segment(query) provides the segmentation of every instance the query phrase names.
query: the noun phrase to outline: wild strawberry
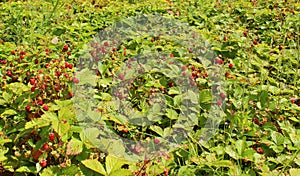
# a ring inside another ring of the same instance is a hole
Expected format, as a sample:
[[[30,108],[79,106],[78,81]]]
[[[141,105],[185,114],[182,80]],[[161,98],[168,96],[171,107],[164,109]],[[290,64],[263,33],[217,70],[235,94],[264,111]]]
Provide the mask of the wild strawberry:
[[[79,79],[74,77],[73,80],[72,78],[73,83],[79,83]]]
[[[24,55],[20,55],[20,59],[22,60],[26,57]]]
[[[55,137],[55,134],[53,133],[49,133],[49,139],[50,141],[54,141]]]
[[[233,68],[233,64],[231,63],[227,66],[231,69]]]
[[[45,104],[44,103],[43,108],[46,112],[47,111],[49,110],[49,107]]]
[[[182,72],[182,74],[185,78],[186,75],[186,72]]]
[[[16,54],[15,51],[11,51],[11,55],[15,55]]]
[[[48,68],[50,65],[50,63],[46,63],[45,66],[45,68]]]
[[[25,51],[21,51],[20,54],[21,55],[26,55],[26,52]]]
[[[223,39],[225,41],[227,41],[227,37],[225,35]]]
[[[30,84],[33,85],[34,85],[36,81],[35,78],[31,78],[30,80]]]
[[[69,51],[68,50],[67,55],[71,55],[71,52]]]
[[[12,73],[9,69],[9,71],[7,71],[7,76],[12,77]]]
[[[39,63],[38,59],[35,59],[34,63],[35,61],[35,64],[37,64]]]
[[[41,166],[42,167],[46,167],[47,165],[47,160],[45,159],[41,159],[43,160],[39,160],[41,161],[39,162]]]
[[[187,67],[184,65],[180,68],[184,71],[185,71]]]
[[[263,154],[264,152],[264,150],[260,147],[259,147],[256,149],[258,153]]]
[[[257,45],[258,43],[257,39],[256,41],[255,39],[253,42],[254,45]]]
[[[55,89],[56,92],[59,92],[60,88],[59,86],[56,86]]]
[[[64,52],[68,51],[68,45],[65,45],[62,50]]]
[[[124,75],[123,74],[119,74],[119,79],[124,80]]]
[[[221,93],[220,96],[223,100],[226,96],[224,93]]]
[[[281,46],[280,44],[278,47],[279,50],[282,50],[283,48],[282,44]]]
[[[29,112],[31,108],[28,104],[25,109],[27,109],[25,110]]]
[[[192,71],[195,71],[196,67],[195,69],[195,66],[193,66],[191,67]]]
[[[43,145],[43,149],[46,150],[49,148],[49,144],[47,143],[46,143]]]
[[[247,37],[248,34],[247,31],[244,31],[243,33],[244,37]]]
[[[160,90],[163,91],[164,91],[164,87],[160,87]]]
[[[62,73],[59,71],[57,71],[56,74],[57,77],[60,77]]]
[[[68,93],[69,97],[73,97],[73,93],[70,92]]]
[[[68,66],[69,69],[72,69],[73,67],[72,63],[71,65],[70,63]]]
[[[223,64],[223,60],[219,58],[214,61],[219,64]]]
[[[257,118],[254,118],[253,121],[255,124],[259,125],[260,122],[259,121]]]
[[[171,53],[170,56],[172,59],[174,56],[174,54]]]
[[[42,85],[41,88],[42,90],[46,90],[46,85]]]
[[[155,137],[154,142],[155,144],[159,144],[160,142],[160,140],[156,138]]]
[[[33,87],[35,86],[31,87],[31,92],[34,92],[35,91],[35,87]]]

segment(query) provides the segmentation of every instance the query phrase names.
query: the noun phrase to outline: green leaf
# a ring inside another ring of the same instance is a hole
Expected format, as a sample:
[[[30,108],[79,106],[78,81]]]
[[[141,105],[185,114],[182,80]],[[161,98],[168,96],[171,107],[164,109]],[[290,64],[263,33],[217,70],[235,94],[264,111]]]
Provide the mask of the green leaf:
[[[36,169],[35,167],[31,166],[32,167],[28,166],[30,167],[26,166],[23,166],[19,167],[17,170],[16,168],[16,172],[21,172],[25,173],[23,172],[30,173],[35,173]]]
[[[110,175],[115,172],[121,169],[121,168],[124,164],[128,164],[129,163],[125,160],[124,159],[115,157],[111,155],[108,155],[106,158],[106,171],[108,174],[109,175]]]
[[[75,138],[73,138],[68,142],[67,147],[66,154],[69,155],[77,155],[81,153],[83,149],[83,143],[79,140]]]
[[[99,173],[106,176],[109,175],[106,172],[104,167],[103,166],[98,160],[94,159],[89,159],[81,161],[83,165],[90,169]]]
[[[51,122],[57,119],[57,117],[55,113],[51,112],[48,112],[44,114],[39,118],[36,118],[30,121],[25,124],[25,129],[36,128],[40,128],[46,126],[48,126],[50,123]]]
[[[290,176],[299,176],[300,174],[300,169],[292,168],[289,170]]]
[[[167,112],[166,115],[169,119],[173,120],[174,119],[178,119],[178,115],[176,111],[172,109],[167,109],[166,112]]]
[[[199,96],[200,100],[200,103],[210,103],[212,99],[211,92],[210,90],[202,90],[200,93],[200,98]]]
[[[161,136],[163,136],[163,132],[164,133],[162,128],[158,126],[153,125],[149,127],[151,128],[150,129],[156,133]]]
[[[8,109],[4,111],[0,116],[0,117],[5,118],[3,117],[8,117],[14,115],[18,114],[17,113],[15,110],[11,109]]]
[[[278,145],[282,145],[284,142],[284,136],[281,134],[277,132],[273,131],[272,130],[271,136],[272,140]]]

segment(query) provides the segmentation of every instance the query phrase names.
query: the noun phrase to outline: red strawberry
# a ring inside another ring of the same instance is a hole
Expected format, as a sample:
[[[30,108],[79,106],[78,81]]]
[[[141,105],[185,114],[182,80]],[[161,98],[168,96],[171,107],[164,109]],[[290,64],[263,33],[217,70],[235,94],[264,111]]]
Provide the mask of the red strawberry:
[[[26,52],[25,51],[21,51],[20,54],[21,55],[26,55]]]
[[[160,142],[160,140],[156,138],[155,137],[154,142],[155,144],[159,144]]]
[[[47,160],[46,159],[42,159],[39,163],[40,163],[41,167],[46,167],[47,165]]]
[[[27,109],[25,110],[29,112],[31,108],[28,104],[25,109]]]
[[[233,64],[231,63],[228,65],[231,70],[233,68]]]
[[[55,139],[55,134],[53,133],[49,133],[49,140],[52,141]]]
[[[227,37],[225,35],[223,39],[225,41],[227,41]]]
[[[63,52],[68,51],[68,45],[65,45],[63,48],[62,52],[63,50]]]
[[[36,81],[35,78],[31,78],[30,80],[30,84],[33,85],[34,85]]]
[[[247,37],[248,34],[247,31],[244,31],[243,33],[244,37]]]
[[[16,54],[15,51],[11,51],[11,55],[15,55]]]
[[[72,82],[73,80],[73,83],[79,83],[79,79],[77,78],[73,78]]]
[[[258,43],[257,39],[256,41],[255,39],[253,42],[254,45],[257,45]]]
[[[44,103],[43,108],[46,112],[47,111],[49,110],[49,107],[45,104]]]
[[[43,149],[47,150],[49,148],[49,144],[47,143],[46,142],[43,146]]]

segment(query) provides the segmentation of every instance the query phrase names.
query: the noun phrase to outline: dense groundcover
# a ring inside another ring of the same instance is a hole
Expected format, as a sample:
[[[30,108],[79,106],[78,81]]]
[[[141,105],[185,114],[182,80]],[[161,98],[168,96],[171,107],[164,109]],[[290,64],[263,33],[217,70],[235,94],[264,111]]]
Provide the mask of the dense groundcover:
[[[300,45],[299,30],[300,24],[300,3],[296,0],[262,1],[243,1],[151,0],[147,1],[131,0],[122,1],[116,0],[75,1],[67,0],[46,0],[40,1],[0,1],[0,130],[0,175],[71,175],[106,175],[110,176],[129,175],[143,176],[192,175],[283,175],[300,176]],[[204,131],[211,111],[218,111],[215,129],[207,129],[214,133],[202,144],[199,137]],[[132,157],[147,153],[152,155],[130,160],[120,157],[123,152]],[[109,129],[124,140],[107,138]],[[142,67],[150,62],[153,69],[133,69],[130,67]],[[130,20],[120,23],[125,19],[136,19],[141,16],[140,26]],[[165,21],[151,27],[157,16]],[[210,57],[209,64],[202,62],[201,57]],[[176,145],[169,145],[168,140],[179,141]],[[210,51],[213,55],[204,55],[205,51]],[[160,61],[155,53],[164,57]],[[125,145],[126,141],[132,141],[130,146]],[[174,21],[182,26],[172,26]],[[122,35],[130,36],[122,41]],[[180,129],[185,129],[184,133],[179,133]],[[131,75],[135,79],[127,79]]]

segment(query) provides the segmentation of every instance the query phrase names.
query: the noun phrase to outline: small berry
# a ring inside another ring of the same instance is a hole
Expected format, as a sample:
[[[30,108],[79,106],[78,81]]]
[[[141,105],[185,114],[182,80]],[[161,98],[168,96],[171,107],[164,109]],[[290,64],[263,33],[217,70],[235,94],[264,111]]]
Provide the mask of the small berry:
[[[72,83],[79,83],[79,79],[74,77],[72,81],[74,82]]]
[[[22,60],[26,57],[23,55],[21,55],[20,58]]]
[[[233,64],[231,63],[228,65],[231,70],[233,68]]]
[[[256,41],[255,39],[253,42],[254,45],[257,45],[258,43],[257,39]]]
[[[280,44],[278,47],[279,50],[282,50],[283,48],[282,44],[281,46]]]
[[[52,141],[56,138],[55,137],[54,133],[49,133],[49,140]]]
[[[26,111],[28,111],[29,112],[31,108],[28,104],[26,107]]]
[[[57,77],[60,77],[61,76],[61,72],[59,71],[57,71],[56,74]]]
[[[223,100],[226,96],[224,93],[221,93],[220,96]]]
[[[43,109],[46,111],[50,110],[48,109],[50,108],[46,105],[43,105]]]
[[[155,144],[159,144],[160,142],[160,140],[156,138],[155,137],[154,142]]]
[[[227,41],[227,37],[225,35],[223,39],[225,41]]]
[[[26,52],[25,51],[21,51],[20,54],[21,55],[26,55]]]
[[[31,85],[34,85],[36,81],[35,78],[31,78],[29,82],[30,82]]]
[[[124,80],[124,76],[125,75],[121,74],[119,75],[119,79]]]
[[[47,160],[46,159],[42,159],[39,163],[40,163],[41,167],[46,167],[47,165]]]
[[[68,45],[66,45],[64,46],[62,51],[64,52],[68,50]]]
[[[15,55],[16,54],[15,51],[11,51],[11,55]]]
[[[49,144],[47,143],[46,142],[43,146],[43,149],[47,150],[49,148]]]
[[[223,64],[223,60],[219,58],[214,61],[219,64]]]
[[[223,102],[222,104],[222,100],[218,100],[217,103],[219,106],[222,106]]]
[[[260,147],[258,147],[257,150],[258,153],[263,154],[264,152],[264,150]]]
[[[254,118],[253,121],[255,124],[259,125],[259,120],[256,118]]]

